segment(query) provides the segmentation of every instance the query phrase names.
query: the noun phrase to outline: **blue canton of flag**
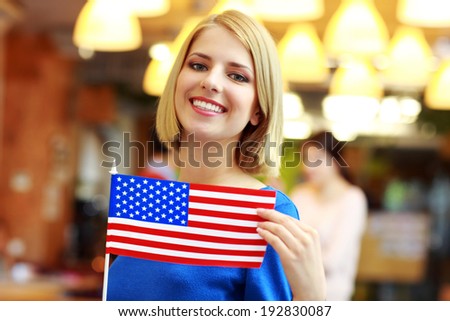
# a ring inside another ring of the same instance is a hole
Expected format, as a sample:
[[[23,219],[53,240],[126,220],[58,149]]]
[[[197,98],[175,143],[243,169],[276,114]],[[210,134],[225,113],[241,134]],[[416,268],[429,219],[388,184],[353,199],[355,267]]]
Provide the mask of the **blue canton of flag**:
[[[141,221],[170,224],[173,225],[186,226],[188,221],[188,208],[189,190],[187,184],[174,181],[160,180],[156,180],[143,177],[135,176],[129,179],[124,179],[118,176],[111,191],[111,205],[116,217],[123,217]]]

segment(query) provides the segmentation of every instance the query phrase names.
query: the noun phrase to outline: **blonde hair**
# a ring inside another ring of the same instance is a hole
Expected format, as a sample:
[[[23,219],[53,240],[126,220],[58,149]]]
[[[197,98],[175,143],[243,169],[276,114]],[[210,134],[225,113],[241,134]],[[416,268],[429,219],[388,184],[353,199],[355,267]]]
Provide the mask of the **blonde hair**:
[[[189,35],[182,46],[175,61],[163,92],[159,100],[156,117],[156,129],[161,141],[166,142],[176,142],[181,132],[181,126],[176,117],[174,101],[177,79],[191,45],[203,30],[212,26],[221,26],[232,32],[241,42],[252,56],[255,69],[256,85],[260,117],[258,126],[254,126],[249,123],[244,129],[239,141],[239,146],[247,148],[236,148],[235,159],[243,171],[251,174],[264,175],[278,175],[280,163],[279,151],[282,143],[282,85],[281,70],[276,47],[273,39],[265,27],[252,18],[238,11],[229,10],[219,14],[211,15],[200,22]],[[254,159],[250,167],[245,165],[247,159]]]

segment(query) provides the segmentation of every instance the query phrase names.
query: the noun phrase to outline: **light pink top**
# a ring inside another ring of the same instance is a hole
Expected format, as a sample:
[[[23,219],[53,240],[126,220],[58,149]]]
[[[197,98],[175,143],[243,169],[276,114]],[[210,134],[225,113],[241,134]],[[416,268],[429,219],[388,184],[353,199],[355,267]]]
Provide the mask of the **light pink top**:
[[[317,230],[320,236],[321,240],[323,260],[327,281],[327,300],[332,301],[351,300],[353,293],[359,258],[361,239],[365,229],[368,211],[367,206],[367,200],[363,192],[359,187],[352,186],[343,192],[341,197],[336,197],[326,202],[320,201],[317,197],[314,192],[307,188],[296,188],[291,194],[291,198],[298,208],[300,215],[300,219]]]

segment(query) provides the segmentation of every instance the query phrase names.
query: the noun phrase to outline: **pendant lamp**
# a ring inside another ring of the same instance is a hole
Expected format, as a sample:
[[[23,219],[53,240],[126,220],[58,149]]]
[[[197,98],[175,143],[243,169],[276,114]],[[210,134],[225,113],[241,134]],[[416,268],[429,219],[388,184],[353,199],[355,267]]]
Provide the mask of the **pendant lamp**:
[[[165,60],[152,59],[146,69],[144,74],[143,87],[144,92],[150,95],[155,96],[161,96],[166,84],[173,62],[173,59],[163,59]]]
[[[283,77],[287,82],[302,83],[321,83],[327,80],[329,74],[329,70],[326,64],[327,63],[325,53],[321,42],[313,25],[306,23],[291,24],[286,33],[278,44],[278,48],[282,69]]]
[[[150,95],[155,96],[161,96],[167,81],[173,62],[174,58],[171,49],[172,43],[163,42],[155,44],[151,47],[149,51],[151,60],[146,69],[144,74],[143,83],[143,88],[144,92]]]
[[[227,10],[237,10],[242,12],[257,19],[259,19],[252,0],[218,0],[215,6],[210,10],[209,14],[215,14],[220,13]]]
[[[254,0],[255,10],[260,18],[264,21],[283,22],[287,22],[292,23],[302,21],[316,20],[322,17],[324,12],[324,7],[323,0],[277,0],[275,5],[273,0]]]
[[[353,57],[339,66],[333,75],[330,84],[329,94],[332,95],[359,96],[372,97],[377,99],[381,99],[383,95],[383,86],[377,72],[367,59]]]
[[[146,18],[153,17],[161,16],[165,14],[169,11],[170,7],[170,0],[125,0],[124,2],[128,5],[137,16]]]
[[[132,12],[125,2],[120,0],[88,0],[82,9],[76,21],[73,36],[74,44],[78,47],[90,49],[96,51],[126,51],[138,49],[142,42],[142,33],[138,18]]]
[[[446,110],[450,110],[450,59],[447,60],[441,63],[438,69],[432,76],[429,83],[426,88],[424,94],[424,99],[427,106],[432,109]]]
[[[357,58],[353,57],[347,62],[338,67],[331,80],[330,84],[329,95],[325,97],[322,103],[322,109],[324,117],[329,120],[342,123],[348,123],[354,126],[362,126],[373,120],[376,116],[379,108],[379,101],[382,97],[384,93],[381,81],[372,65],[368,63],[367,59]]]
[[[324,34],[324,44],[326,52],[332,57],[337,58],[344,54],[356,54],[368,56],[372,56],[383,52],[386,48],[389,41],[389,33],[384,21],[374,4],[372,0],[342,0],[340,5],[327,24]]]
[[[383,80],[386,85],[397,88],[417,90],[422,90],[428,82],[430,74],[433,55],[432,51],[421,29],[410,26],[399,26],[396,30],[388,47],[387,52],[388,63],[387,68],[382,71]]]
[[[401,23],[419,27],[438,28],[446,28],[450,27],[450,0],[398,0],[396,14],[398,19]]]

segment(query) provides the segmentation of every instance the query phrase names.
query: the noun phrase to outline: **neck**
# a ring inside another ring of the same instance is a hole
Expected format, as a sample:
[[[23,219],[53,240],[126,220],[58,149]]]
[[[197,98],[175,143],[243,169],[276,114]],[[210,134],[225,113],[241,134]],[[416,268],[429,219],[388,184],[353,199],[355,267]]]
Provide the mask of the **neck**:
[[[244,172],[236,163],[234,156],[234,149],[225,150],[224,152],[219,151],[211,152],[204,145],[195,149],[186,149],[180,148],[179,152],[175,154],[175,161],[179,168],[179,174],[178,179],[185,182],[205,184],[254,188],[260,188],[266,186],[251,175]],[[222,145],[217,144],[217,147],[221,148]]]
[[[338,175],[335,175],[328,179],[324,182],[321,182],[317,184],[313,184],[313,188],[316,192],[317,196],[325,200],[330,199],[337,197],[340,197],[341,193],[349,187],[349,183],[342,177]]]

